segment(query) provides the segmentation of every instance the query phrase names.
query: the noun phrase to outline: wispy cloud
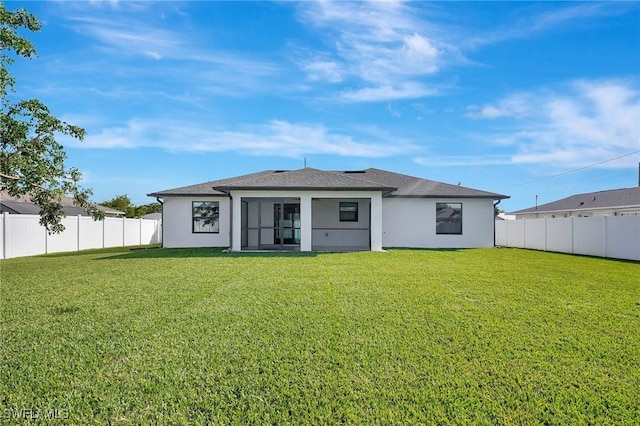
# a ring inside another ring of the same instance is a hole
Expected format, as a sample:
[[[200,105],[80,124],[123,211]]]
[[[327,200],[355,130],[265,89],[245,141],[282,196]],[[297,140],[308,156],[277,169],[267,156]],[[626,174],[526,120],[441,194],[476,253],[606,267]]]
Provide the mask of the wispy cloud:
[[[370,87],[354,90],[345,90],[340,92],[340,97],[345,100],[352,101],[369,101],[392,100],[413,99],[436,95],[439,90],[427,87],[423,84],[416,82],[404,82],[396,85],[385,85],[374,87]]]
[[[140,77],[141,72],[151,75],[156,82],[165,79],[172,82],[179,77],[182,82],[197,85],[199,91],[235,96],[250,92],[267,91],[275,87],[280,88],[276,81],[269,82],[266,77],[276,78],[282,74],[283,68],[274,62],[259,60],[247,55],[213,49],[203,44],[198,35],[178,28],[168,28],[164,19],[158,17],[141,20],[137,14],[118,13],[117,20],[112,13],[104,14],[92,14],[75,12],[68,18],[75,30],[84,36],[92,38],[98,42],[94,46],[103,54],[95,59],[95,68],[104,67],[104,62],[108,61],[110,65],[110,77],[122,75]],[[148,62],[144,63],[137,69],[132,67],[130,58],[158,62],[154,66]]]
[[[159,59],[178,56],[186,46],[179,36],[171,31],[157,28],[152,25],[139,22],[125,22],[122,18],[118,20],[83,16],[71,19],[76,23],[76,30],[85,35],[97,39],[105,47],[116,50],[120,54],[139,55],[154,59]]]
[[[427,157],[418,157],[414,158],[414,162],[423,166],[430,167],[462,167],[485,166],[491,166],[508,164],[512,163],[512,157],[509,155],[479,155],[473,156],[469,155],[463,156],[449,156],[445,155],[441,156],[435,155],[430,155]]]
[[[512,20],[488,30],[455,24],[461,21],[440,5],[432,3],[414,3],[399,1],[371,1],[351,2],[312,1],[299,3],[301,21],[322,33],[326,43],[326,49],[310,55],[307,50],[305,59],[298,62],[310,80],[344,84],[351,88],[338,90],[333,94],[341,100],[356,102],[370,102],[422,98],[441,94],[443,71],[455,65],[474,65],[464,54],[483,45],[498,43],[507,40],[529,37],[577,22],[586,22],[590,19],[627,13],[632,6],[607,3],[581,3],[549,8],[544,5],[531,5],[518,9]],[[503,111],[487,110],[479,113],[502,116]]]
[[[510,130],[486,135],[485,139],[503,147],[512,147],[514,151],[505,162],[520,164],[541,163],[572,167],[594,163],[640,149],[640,91],[636,80],[578,80],[561,87],[516,94],[486,105],[469,107],[468,117],[476,120],[501,119]],[[606,164],[607,167],[628,166],[633,159],[629,158],[625,161]]]
[[[335,2],[320,1],[301,3],[303,21],[325,33],[325,37],[330,39],[329,52],[318,52],[316,56],[306,60],[301,66],[312,80],[323,79],[328,82],[333,83],[351,80],[358,81],[361,88],[339,91],[338,96],[347,101],[378,101],[429,96],[433,95],[438,91],[420,82],[420,78],[437,73],[443,64],[460,55],[456,48],[433,35],[438,32],[435,24],[419,17],[420,13],[409,4],[402,2]]]
[[[105,127],[88,135],[84,141],[65,140],[65,145],[76,148],[120,149],[143,148],[153,147],[170,151],[211,152],[236,152],[246,155],[286,157],[299,157],[312,154],[327,154],[341,156],[370,158],[396,156],[419,151],[418,147],[408,142],[393,138],[385,139],[380,137],[381,133],[369,132],[369,140],[362,141],[350,135],[329,129],[320,124],[297,124],[282,120],[272,120],[260,125],[253,125],[241,130],[212,130],[208,127],[196,123],[169,119],[149,119],[135,118],[117,126]],[[84,125],[80,117],[75,117],[77,123]]]
[[[508,40],[534,36],[543,32],[559,28],[567,28],[569,24],[582,23],[594,18],[612,17],[622,14],[628,13],[630,9],[636,7],[630,2],[581,2],[573,3],[569,2],[563,7],[558,7],[556,2],[551,10],[546,10],[544,3],[522,9],[526,15],[514,16],[511,21],[505,24],[496,26],[493,30],[486,32],[478,32],[468,35],[460,44],[466,48],[475,48],[483,45],[492,44]]]

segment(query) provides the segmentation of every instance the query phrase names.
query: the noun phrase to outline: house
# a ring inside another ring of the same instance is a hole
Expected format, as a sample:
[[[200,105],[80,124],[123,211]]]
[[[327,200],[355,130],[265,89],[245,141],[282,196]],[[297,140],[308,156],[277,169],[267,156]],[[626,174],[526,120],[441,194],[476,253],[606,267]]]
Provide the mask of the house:
[[[38,215],[41,212],[39,206],[32,202],[28,195],[19,197],[10,196],[7,191],[0,191],[0,213],[6,212],[10,214]],[[89,216],[88,212],[84,209],[75,205],[73,198],[64,196],[61,200],[62,209],[65,216]],[[125,213],[102,205],[95,205],[98,209],[104,212],[106,217],[113,217],[124,216]]]
[[[385,247],[441,248],[463,248],[492,247],[494,239],[494,201],[509,198],[504,195],[448,184],[372,168],[353,171],[322,171],[311,167],[297,170],[270,170],[178,188],[149,193],[163,203],[163,246],[168,247],[229,247],[232,251],[255,250],[289,250],[312,251],[335,250],[367,250],[378,251]]]
[[[154,212],[156,213],[149,213],[142,216],[142,219],[146,219],[153,220],[161,221],[162,219],[162,213]]]
[[[609,216],[640,215],[640,187],[635,187],[578,194],[545,204],[513,212],[511,214],[516,216],[516,219],[537,218],[587,217],[592,216]]]

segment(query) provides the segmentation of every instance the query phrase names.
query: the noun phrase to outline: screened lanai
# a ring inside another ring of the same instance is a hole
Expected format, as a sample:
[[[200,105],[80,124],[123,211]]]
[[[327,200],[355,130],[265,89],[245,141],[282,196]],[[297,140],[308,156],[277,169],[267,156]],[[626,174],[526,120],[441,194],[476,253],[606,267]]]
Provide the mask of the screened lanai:
[[[241,203],[241,251],[266,250],[279,250],[296,251],[300,250],[303,237],[302,232],[302,211],[300,197],[243,197]],[[311,202],[311,240],[310,245],[312,251],[350,251],[371,249],[371,203],[369,198],[322,198],[312,197]]]

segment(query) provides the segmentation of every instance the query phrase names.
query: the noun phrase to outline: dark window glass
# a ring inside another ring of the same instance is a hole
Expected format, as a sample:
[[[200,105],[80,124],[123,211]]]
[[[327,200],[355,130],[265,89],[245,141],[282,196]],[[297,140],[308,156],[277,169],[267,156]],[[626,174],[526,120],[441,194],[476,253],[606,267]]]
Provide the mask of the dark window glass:
[[[358,222],[358,202],[339,202],[339,220],[342,222]]]
[[[462,234],[462,203],[436,203],[436,234]]]
[[[192,230],[193,233],[219,233],[219,202],[215,201],[204,201],[202,202],[192,202],[192,219],[193,217]]]

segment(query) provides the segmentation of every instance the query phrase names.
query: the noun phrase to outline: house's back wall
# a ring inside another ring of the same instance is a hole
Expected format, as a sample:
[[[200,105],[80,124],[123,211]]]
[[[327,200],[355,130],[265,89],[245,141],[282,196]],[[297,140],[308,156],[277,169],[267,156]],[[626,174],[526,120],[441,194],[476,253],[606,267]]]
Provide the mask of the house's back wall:
[[[230,220],[230,203],[228,197],[168,197],[164,199],[163,216],[163,246],[169,248],[200,247],[228,247],[230,243],[229,240],[230,230],[229,226]],[[219,233],[192,233],[192,201],[219,201]]]
[[[494,212],[493,201],[489,199],[435,199],[413,198],[385,198],[382,203],[383,217],[383,247],[447,248],[480,248],[493,246],[494,224]],[[438,202],[462,204],[462,235],[436,235],[436,206]]]

